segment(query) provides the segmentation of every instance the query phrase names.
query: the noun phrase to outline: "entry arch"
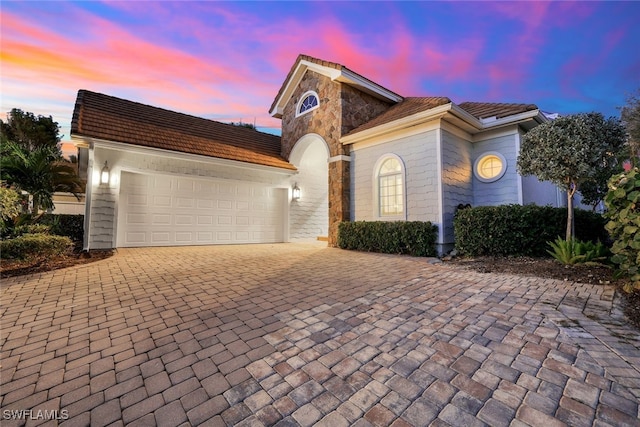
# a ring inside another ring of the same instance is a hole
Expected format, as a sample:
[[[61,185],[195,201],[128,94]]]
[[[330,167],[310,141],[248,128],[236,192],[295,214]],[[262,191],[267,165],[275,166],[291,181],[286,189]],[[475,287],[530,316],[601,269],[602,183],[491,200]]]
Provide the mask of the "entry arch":
[[[302,195],[298,200],[290,199],[289,219],[290,223],[289,232],[290,241],[323,240],[328,237],[329,229],[329,193],[328,162],[330,154],[328,145],[322,136],[314,133],[303,135],[294,145],[289,156],[289,162],[298,168],[298,173],[292,177],[291,187],[297,185]]]

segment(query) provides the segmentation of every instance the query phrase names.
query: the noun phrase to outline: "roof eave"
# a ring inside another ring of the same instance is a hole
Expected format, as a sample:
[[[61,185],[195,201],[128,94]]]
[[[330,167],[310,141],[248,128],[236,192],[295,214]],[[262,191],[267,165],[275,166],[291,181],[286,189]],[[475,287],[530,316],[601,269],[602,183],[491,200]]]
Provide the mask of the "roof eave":
[[[453,105],[452,112],[459,121],[451,120],[456,124],[471,134],[473,134],[506,126],[515,124],[519,124],[529,130],[539,124],[549,121],[539,109],[531,110],[520,113],[499,118],[491,121],[481,120],[472,115],[457,105]]]
[[[286,174],[292,174],[297,173],[297,168],[293,165],[289,165],[292,167],[282,167],[225,158],[206,155],[171,150],[160,148],[102,139],[86,135],[76,133],[71,135],[71,140],[76,146],[80,146],[92,149],[97,147],[122,150],[147,154],[165,155],[170,154],[177,157],[209,163],[213,162],[245,168],[256,168],[264,170],[276,171]]]
[[[368,129],[352,134],[340,138],[340,142],[344,145],[348,145],[363,141],[371,138],[381,136],[396,131],[425,123],[442,118],[452,109],[453,103],[448,103],[443,105],[436,107],[408,116]]]

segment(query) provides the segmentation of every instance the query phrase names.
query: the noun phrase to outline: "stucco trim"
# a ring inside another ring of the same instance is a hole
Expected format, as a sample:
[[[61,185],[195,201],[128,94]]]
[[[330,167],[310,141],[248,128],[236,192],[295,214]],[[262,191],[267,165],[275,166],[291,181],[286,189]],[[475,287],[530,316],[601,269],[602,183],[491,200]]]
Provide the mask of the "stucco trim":
[[[346,155],[337,155],[339,156],[335,156],[329,157],[327,162],[330,163],[341,161],[344,161],[351,162],[351,157]]]
[[[289,170],[276,167],[219,158],[187,153],[183,153],[151,147],[145,147],[133,146],[129,144],[87,137],[71,137],[83,140],[91,145],[90,153],[94,148],[100,148],[117,150],[147,155],[152,155],[199,162],[210,164],[215,164],[239,168],[265,171],[287,175],[293,175],[298,172],[295,170]]]
[[[438,236],[437,240],[440,245],[444,245],[444,200],[442,176],[443,163],[442,146],[442,130],[439,130],[436,134],[436,162],[437,172],[436,177],[437,181],[436,186],[437,191],[438,213]]]
[[[524,205],[523,186],[523,181],[522,176],[519,172],[516,174],[517,178],[517,182],[518,202],[520,205]],[[521,133],[518,131],[515,136],[516,154],[516,163],[520,154],[521,146]],[[517,164],[516,166],[516,172],[517,170]]]
[[[376,137],[363,141],[352,144],[350,148],[354,151],[360,150],[395,141],[399,139],[419,135],[428,132],[440,129],[442,121],[438,119],[405,129],[400,129],[387,134]]]
[[[419,125],[431,121],[437,120],[445,116],[450,110],[453,104],[449,103],[438,107],[396,120],[373,128],[364,130],[355,134],[345,136],[340,138],[340,142],[345,145],[353,144],[359,142],[365,141],[375,137],[379,137],[401,129]]]

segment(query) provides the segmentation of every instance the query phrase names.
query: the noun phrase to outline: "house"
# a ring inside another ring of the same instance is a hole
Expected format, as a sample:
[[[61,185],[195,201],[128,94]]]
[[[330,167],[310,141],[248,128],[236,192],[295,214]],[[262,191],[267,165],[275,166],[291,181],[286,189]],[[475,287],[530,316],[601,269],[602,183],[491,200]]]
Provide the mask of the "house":
[[[552,183],[541,183],[534,177],[520,177],[515,168],[522,135],[547,119],[536,105],[468,102],[458,104],[445,97],[404,97],[339,64],[300,54],[270,106],[270,115],[282,120],[282,137],[187,115],[80,89],[73,114],[71,135],[88,170],[85,222],[85,249],[142,246],[261,243],[327,238],[330,245],[336,245],[338,223],[351,220],[409,220],[430,221],[438,226],[438,249],[441,253],[454,247],[453,218],[458,205],[541,204],[562,205],[563,196]]]

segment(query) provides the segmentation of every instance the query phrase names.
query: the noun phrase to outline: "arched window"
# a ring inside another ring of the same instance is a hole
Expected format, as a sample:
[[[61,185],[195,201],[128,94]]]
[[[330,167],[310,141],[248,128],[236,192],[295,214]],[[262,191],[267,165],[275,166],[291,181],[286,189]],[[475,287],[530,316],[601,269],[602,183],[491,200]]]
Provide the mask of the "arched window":
[[[303,94],[297,106],[296,113],[296,117],[302,115],[319,107],[319,98],[317,93],[310,91]]]
[[[403,166],[400,158],[394,155],[387,155],[380,159],[377,164],[376,176],[377,210],[378,217],[400,219],[405,216],[405,211],[404,204],[405,199]]]

